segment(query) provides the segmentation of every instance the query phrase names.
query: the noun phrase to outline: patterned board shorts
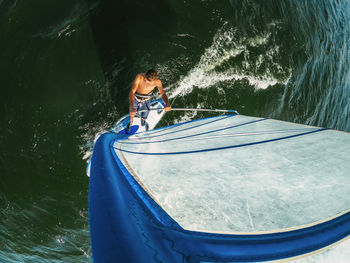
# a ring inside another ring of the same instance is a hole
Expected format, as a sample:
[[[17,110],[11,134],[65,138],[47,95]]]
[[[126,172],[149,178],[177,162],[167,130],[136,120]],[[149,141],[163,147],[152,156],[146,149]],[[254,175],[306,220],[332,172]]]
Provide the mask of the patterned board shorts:
[[[141,118],[146,119],[147,119],[148,115],[149,115],[150,105],[150,99],[142,101],[138,101],[135,97],[134,99],[134,103],[133,105],[136,111],[148,110],[144,112],[140,112]]]

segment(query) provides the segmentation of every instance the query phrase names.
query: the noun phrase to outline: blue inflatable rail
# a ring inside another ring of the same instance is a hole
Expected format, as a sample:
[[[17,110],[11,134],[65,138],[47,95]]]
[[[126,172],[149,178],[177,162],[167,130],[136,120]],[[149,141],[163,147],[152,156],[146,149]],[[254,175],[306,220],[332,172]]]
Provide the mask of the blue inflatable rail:
[[[118,136],[110,132],[100,136],[95,145],[91,163],[89,198],[89,216],[93,259],[95,263],[124,262],[202,262],[259,262],[277,260],[296,257],[316,251],[329,246],[349,236],[350,232],[350,212],[344,213],[327,221],[299,229],[271,233],[255,234],[221,234],[198,232],[185,230],[166,213],[147,193],[138,183],[118,158],[113,149],[113,144]]]

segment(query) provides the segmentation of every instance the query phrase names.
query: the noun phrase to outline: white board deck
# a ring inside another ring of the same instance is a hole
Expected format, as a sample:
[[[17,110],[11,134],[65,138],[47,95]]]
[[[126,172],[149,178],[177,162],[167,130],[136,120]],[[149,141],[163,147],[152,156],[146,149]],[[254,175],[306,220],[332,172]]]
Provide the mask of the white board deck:
[[[147,123],[145,126],[141,125],[141,119],[139,113],[137,113],[135,117],[134,116],[133,121],[129,134],[131,134],[143,132],[149,130],[153,130],[156,126],[163,116],[165,112],[164,109],[164,105],[163,100],[159,99],[151,102],[150,105],[152,110],[149,113],[147,120],[146,119]],[[127,114],[119,120],[112,126],[111,131],[118,134],[119,133],[124,133],[126,128],[129,123],[129,114]],[[147,128],[146,127],[147,124]]]

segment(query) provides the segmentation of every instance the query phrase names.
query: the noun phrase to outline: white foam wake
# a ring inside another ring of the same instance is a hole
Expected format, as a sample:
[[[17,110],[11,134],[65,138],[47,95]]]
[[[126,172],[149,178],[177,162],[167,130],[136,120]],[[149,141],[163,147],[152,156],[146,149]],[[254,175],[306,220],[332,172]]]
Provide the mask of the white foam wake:
[[[267,68],[265,74],[258,76],[253,73],[248,73],[251,66],[248,61],[248,58],[243,61],[243,69],[229,62],[239,55],[246,54],[248,46],[255,46],[265,45],[268,41],[271,34],[267,33],[250,38],[246,38],[238,37],[236,29],[226,23],[217,32],[213,39],[212,45],[206,49],[200,60],[196,66],[173,86],[177,87],[170,92],[170,98],[172,98],[190,93],[194,87],[203,88],[207,88],[223,82],[247,79],[250,85],[254,86],[258,89],[265,89],[270,86],[281,82],[281,81],[273,77]],[[261,54],[254,63],[255,68],[259,67],[264,61],[264,59],[271,59],[280,50],[274,45],[271,49],[265,50],[265,54]],[[288,82],[289,78],[282,81],[284,85]]]

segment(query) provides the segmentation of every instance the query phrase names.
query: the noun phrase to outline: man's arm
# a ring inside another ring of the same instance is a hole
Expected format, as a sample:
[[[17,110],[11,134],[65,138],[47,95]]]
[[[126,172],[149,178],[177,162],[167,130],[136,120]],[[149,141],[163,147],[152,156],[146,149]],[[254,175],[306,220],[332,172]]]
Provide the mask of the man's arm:
[[[134,104],[135,92],[136,92],[140,82],[141,77],[139,76],[141,75],[137,75],[134,81],[129,94],[129,112],[130,118],[133,118],[136,114],[136,109],[134,108]]]
[[[162,85],[162,83],[159,79],[159,83],[157,83],[157,87],[159,91],[159,92],[161,95],[163,102],[164,100],[165,105],[165,109],[166,111],[170,111],[171,109],[171,107],[167,96],[164,91]]]

